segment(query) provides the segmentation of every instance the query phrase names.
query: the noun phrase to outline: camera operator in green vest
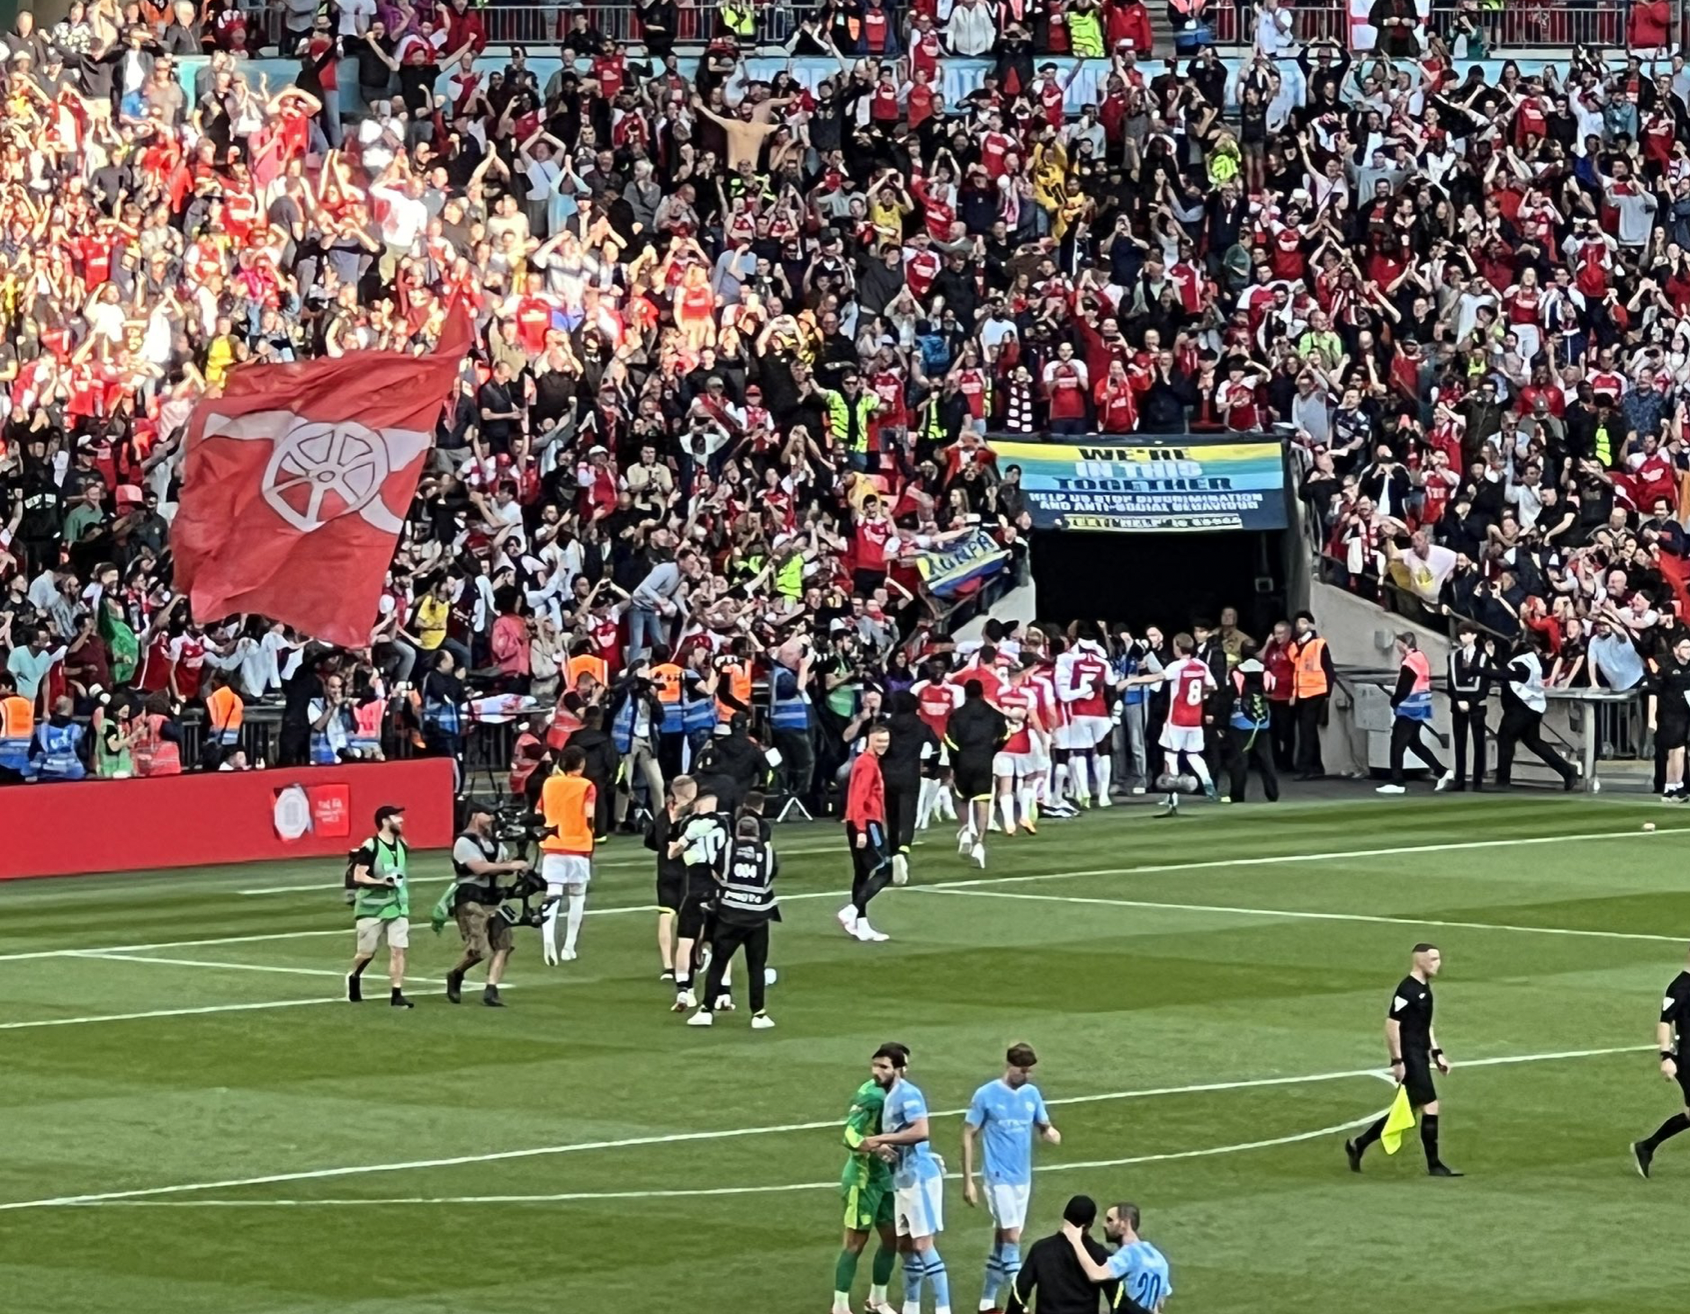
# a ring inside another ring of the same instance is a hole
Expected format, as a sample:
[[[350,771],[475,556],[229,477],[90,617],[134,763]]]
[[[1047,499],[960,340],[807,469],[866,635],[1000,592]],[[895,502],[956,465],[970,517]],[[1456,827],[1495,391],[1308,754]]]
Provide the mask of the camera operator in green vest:
[[[373,814],[377,833],[352,855],[347,878],[353,897],[357,950],[346,983],[348,1002],[362,1003],[361,976],[385,938],[389,953],[390,1005],[409,1009],[415,1005],[402,993],[408,941],[409,891],[407,881],[407,847],[403,839],[404,808],[385,804]]]
[[[457,836],[451,853],[455,883],[452,892],[452,913],[465,945],[463,957],[446,975],[446,996],[451,1003],[460,1003],[462,986],[467,972],[484,960],[488,963],[483,997],[484,1006],[503,1007],[498,988],[513,945],[511,922],[499,914],[502,902],[499,878],[519,874],[527,869],[527,862],[508,859],[505,847],[494,835],[494,807],[482,801],[471,801],[464,830]]]
[[[841,390],[837,391],[817,385],[813,377],[807,380],[808,393],[822,400],[826,408],[831,435],[835,445],[848,453],[851,470],[867,472],[877,461],[871,460],[870,439],[872,417],[880,407],[880,398],[871,392],[865,392],[860,373],[852,369],[841,381]]]

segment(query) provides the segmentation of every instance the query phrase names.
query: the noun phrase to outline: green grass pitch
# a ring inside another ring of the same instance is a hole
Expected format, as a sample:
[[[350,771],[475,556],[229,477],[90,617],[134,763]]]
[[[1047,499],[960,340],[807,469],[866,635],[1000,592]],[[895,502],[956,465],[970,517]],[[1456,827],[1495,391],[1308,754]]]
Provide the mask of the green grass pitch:
[[[938,831],[916,850],[914,884],[874,907],[890,944],[849,942],[832,919],[849,871],[835,826],[781,829],[787,921],[774,932],[773,1032],[751,1033],[743,1010],[706,1032],[685,1028],[657,979],[648,859],[624,840],[602,854],[578,963],[543,969],[534,932],[520,932],[506,1011],[446,1004],[437,983],[459,946],[425,928],[444,857],[414,861],[413,1012],[387,1009],[377,962],[370,1004],[334,1002],[353,938],[332,861],[0,886],[0,1310],[197,1314],[459,1314],[466,1310],[608,1314],[709,1307],[772,1314],[826,1310],[838,1240],[838,1121],[878,1042],[903,1039],[935,1110],[935,1145],[956,1168],[961,1110],[1013,1040],[1031,1041],[1064,1143],[1040,1149],[1029,1236],[1049,1231],[1069,1193],[1135,1200],[1173,1268],[1175,1314],[1302,1314],[1423,1307],[1444,1314],[1676,1312],[1683,1304],[1690,1137],[1663,1147],[1649,1183],[1633,1173],[1625,1149],[1676,1108],[1652,1054],[1657,1003],[1690,941],[1689,839],[1668,809],[1641,799],[1367,797],[1349,801],[1212,808],[1168,822],[1125,807],[993,845],[989,872],[966,866]],[[1467,1179],[1427,1180],[1417,1139],[1349,1174],[1338,1130],[1384,1109],[1382,1012],[1417,938],[1442,945],[1437,1029],[1457,1068],[1442,1084],[1444,1155]],[[973,1310],[990,1227],[949,1183],[942,1243],[957,1311]]]

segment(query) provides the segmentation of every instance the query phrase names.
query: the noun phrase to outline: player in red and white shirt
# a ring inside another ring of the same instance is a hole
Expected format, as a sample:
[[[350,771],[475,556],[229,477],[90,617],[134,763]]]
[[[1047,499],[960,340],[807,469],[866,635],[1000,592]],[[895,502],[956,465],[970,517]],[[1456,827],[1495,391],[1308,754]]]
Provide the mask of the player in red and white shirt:
[[[1173,775],[1180,765],[1180,756],[1184,754],[1184,764],[1201,783],[1207,798],[1217,799],[1217,791],[1203,755],[1205,706],[1208,695],[1218,687],[1208,664],[1195,657],[1195,642],[1189,634],[1180,633],[1173,640],[1176,660],[1161,671],[1134,676],[1127,681],[1127,685],[1151,685],[1166,682],[1170,687],[1169,712],[1159,739],[1160,746],[1170,755],[1168,773]],[[1178,808],[1178,793],[1170,790],[1167,802],[1170,810]]]
[[[1046,734],[1040,715],[1040,692],[1034,681],[1035,663],[1030,657],[1011,675],[1011,682],[1000,692],[999,703],[1009,723],[1011,734],[994,758],[993,767],[998,805],[1005,835],[1015,834],[1018,803],[1022,825],[1030,835],[1036,833],[1036,782],[1046,755],[1038,749]]]
[[[1112,728],[1107,697],[1113,676],[1108,658],[1095,633],[1088,630],[1056,661],[1057,693],[1071,714],[1066,735],[1058,738],[1057,747],[1068,749],[1067,773],[1073,796],[1081,807],[1110,806],[1109,792],[1112,763],[1108,742]],[[1059,793],[1064,769],[1060,760],[1057,766]]]
[[[939,658],[929,663],[927,676],[913,684],[910,691],[917,701],[917,714],[942,745],[937,756],[924,762],[917,809],[917,830],[926,830],[935,814],[942,820],[957,820],[954,799],[948,784],[949,771],[947,754],[943,746],[949,717],[952,711],[962,703],[963,689],[944,677],[944,659]]]

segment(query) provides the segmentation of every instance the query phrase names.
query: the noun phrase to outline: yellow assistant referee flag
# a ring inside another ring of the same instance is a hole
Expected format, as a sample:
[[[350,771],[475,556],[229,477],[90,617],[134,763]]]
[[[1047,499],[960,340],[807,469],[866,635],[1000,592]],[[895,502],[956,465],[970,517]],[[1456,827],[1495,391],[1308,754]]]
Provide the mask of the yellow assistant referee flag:
[[[1416,1125],[1415,1115],[1405,1086],[1399,1085],[1388,1113],[1385,1126],[1381,1134],[1381,1143],[1386,1154],[1395,1154],[1400,1148],[1404,1135]]]

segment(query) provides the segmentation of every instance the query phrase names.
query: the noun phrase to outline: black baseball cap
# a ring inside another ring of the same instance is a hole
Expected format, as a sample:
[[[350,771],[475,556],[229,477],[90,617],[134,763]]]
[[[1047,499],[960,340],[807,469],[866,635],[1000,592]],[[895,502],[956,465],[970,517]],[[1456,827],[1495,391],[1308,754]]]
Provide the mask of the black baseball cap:
[[[474,797],[467,800],[465,807],[466,816],[472,816],[483,813],[493,816],[497,810],[495,804],[485,798]]]
[[[388,804],[377,808],[374,815],[374,822],[378,827],[391,817],[405,814],[404,806]]]

